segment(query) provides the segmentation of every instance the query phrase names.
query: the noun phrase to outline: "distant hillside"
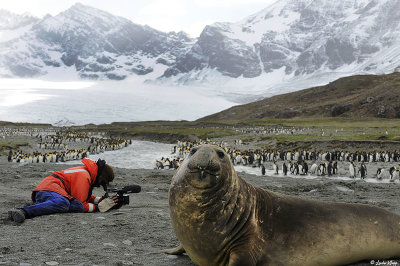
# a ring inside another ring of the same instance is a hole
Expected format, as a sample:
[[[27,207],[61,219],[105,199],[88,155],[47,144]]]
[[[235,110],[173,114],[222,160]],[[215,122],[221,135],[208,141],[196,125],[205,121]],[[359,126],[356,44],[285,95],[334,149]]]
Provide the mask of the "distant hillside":
[[[259,120],[271,118],[316,117],[337,117],[366,118],[370,117],[391,118],[400,118],[400,72],[386,75],[360,75],[342,78],[330,83],[326,85],[285,94],[278,95],[255,102],[243,105],[236,106],[215,114],[200,119],[197,121],[232,121]]]

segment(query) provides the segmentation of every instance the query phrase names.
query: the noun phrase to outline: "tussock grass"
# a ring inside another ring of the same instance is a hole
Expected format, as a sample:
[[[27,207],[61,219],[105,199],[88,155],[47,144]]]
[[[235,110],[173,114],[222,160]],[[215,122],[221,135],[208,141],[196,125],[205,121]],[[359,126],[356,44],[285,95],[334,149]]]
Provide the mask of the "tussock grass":
[[[190,136],[195,136],[202,139],[209,138],[214,138],[234,135],[238,133],[233,130],[222,127],[218,127],[200,126],[196,124],[188,124],[184,123],[184,125],[177,122],[173,125],[158,125],[151,123],[147,124],[143,124],[139,126],[129,127],[112,126],[110,127],[102,126],[101,129],[113,135],[132,136],[140,134],[150,134],[161,135],[166,134],[173,135]]]
[[[28,142],[4,142],[0,141],[0,155],[8,155],[8,150],[13,149],[11,150],[16,150],[20,148],[22,146],[27,146],[29,145]]]
[[[357,140],[361,141],[380,140],[400,140],[400,119],[361,119],[342,118],[302,117],[304,118],[280,119],[269,119],[240,122],[228,121],[230,122],[209,122],[167,121],[158,121],[131,123],[114,123],[110,125],[101,125],[96,128],[118,135],[155,134],[167,134],[185,136],[195,136],[201,139],[240,135],[234,128],[249,127],[292,127],[305,128],[309,129],[309,134],[280,135],[276,135],[261,137],[262,140],[275,139],[279,142],[314,141],[321,140]]]
[[[273,119],[258,121],[253,121],[252,123],[260,125],[270,126],[274,125],[291,126],[303,127],[326,128],[348,128],[352,129],[361,128],[400,128],[400,119],[367,119],[359,120],[361,119],[339,118],[314,118],[304,118],[282,119]]]

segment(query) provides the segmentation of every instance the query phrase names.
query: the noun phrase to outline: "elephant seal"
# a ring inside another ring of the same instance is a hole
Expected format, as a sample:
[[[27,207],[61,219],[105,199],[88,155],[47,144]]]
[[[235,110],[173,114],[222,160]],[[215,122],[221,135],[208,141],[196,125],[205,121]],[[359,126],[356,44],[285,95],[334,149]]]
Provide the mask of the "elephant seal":
[[[169,201],[172,226],[181,245],[174,249],[163,250],[169,254],[181,254],[185,251],[192,261],[199,265],[341,265],[368,259],[381,259],[400,257],[400,216],[380,208],[362,204],[352,204],[316,201],[289,196],[254,187],[237,175],[228,155],[218,146],[204,145],[192,149],[190,153],[173,177],[169,191]]]

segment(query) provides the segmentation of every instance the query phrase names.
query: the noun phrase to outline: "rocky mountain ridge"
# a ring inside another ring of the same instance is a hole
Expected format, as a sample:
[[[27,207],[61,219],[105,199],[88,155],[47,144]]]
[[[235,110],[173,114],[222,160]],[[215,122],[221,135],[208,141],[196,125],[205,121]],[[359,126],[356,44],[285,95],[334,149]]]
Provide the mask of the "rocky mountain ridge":
[[[1,50],[0,55],[0,65],[2,76],[12,76],[27,77],[45,75],[57,69],[75,72],[82,78],[97,79],[123,79],[132,74],[145,75],[155,71],[154,66],[160,67],[160,72],[174,61],[176,56],[185,52],[193,41],[188,35],[182,32],[177,33],[173,32],[167,33],[161,32],[146,26],[137,25],[124,18],[115,16],[100,10],[80,4],[76,4],[69,9],[53,17],[47,16],[41,20],[32,21],[31,27],[18,37],[5,42],[0,43]]]
[[[400,70],[400,54],[398,33],[400,29],[400,17],[396,11],[400,6],[400,1],[396,0],[377,1],[373,0],[347,0],[339,1],[317,0],[287,0],[277,2],[269,7],[236,23],[217,23],[205,27],[199,38],[190,51],[177,59],[176,64],[170,68],[164,73],[164,77],[178,76],[181,83],[190,83],[190,77],[193,73],[205,68],[214,69],[223,75],[234,77],[255,78],[264,74],[284,72],[283,78],[295,79],[307,76],[316,76],[322,73],[342,72],[351,74],[362,73],[382,74]]]
[[[0,33],[3,38],[5,31],[14,33],[0,40],[0,76],[7,77],[64,76],[68,75],[91,79],[124,79],[130,76],[139,76],[146,80],[163,84],[200,86],[221,89],[241,95],[257,93],[264,97],[327,83],[340,77],[358,74],[380,74],[400,71],[400,16],[397,11],[400,7],[400,0],[346,0],[340,1],[320,0],[280,0],[261,11],[235,23],[217,23],[206,25],[199,38],[193,39],[183,32],[164,33],[146,26],[137,25],[128,20],[91,7],[78,4],[55,16],[47,16],[42,19],[31,18],[4,28],[0,20]]]

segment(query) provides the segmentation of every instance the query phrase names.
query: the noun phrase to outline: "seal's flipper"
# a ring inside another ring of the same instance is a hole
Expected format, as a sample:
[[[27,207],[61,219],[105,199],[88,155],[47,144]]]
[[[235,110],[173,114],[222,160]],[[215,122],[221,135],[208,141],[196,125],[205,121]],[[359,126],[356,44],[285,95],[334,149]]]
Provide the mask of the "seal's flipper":
[[[185,251],[182,245],[180,244],[179,246],[174,248],[168,249],[163,250],[164,253],[171,255],[181,255],[186,252]]]

